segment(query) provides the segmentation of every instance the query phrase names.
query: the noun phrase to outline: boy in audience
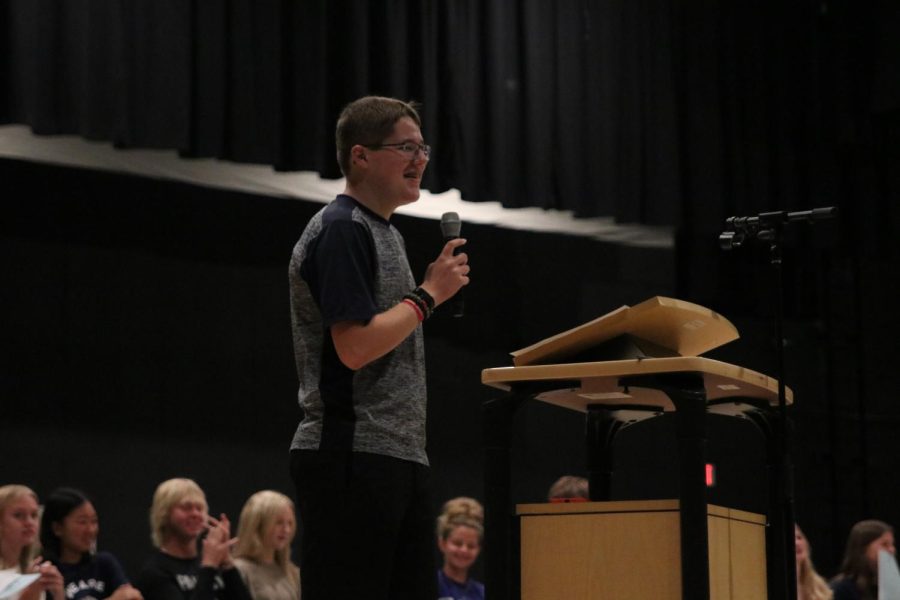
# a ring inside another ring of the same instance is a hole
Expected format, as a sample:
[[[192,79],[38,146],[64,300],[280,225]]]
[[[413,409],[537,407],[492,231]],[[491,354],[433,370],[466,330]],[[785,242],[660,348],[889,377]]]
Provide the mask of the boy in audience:
[[[208,515],[205,494],[193,480],[180,478],[165,481],[156,488],[150,513],[151,535],[156,551],[144,565],[135,583],[145,600],[252,600],[231,558],[230,549],[237,539],[230,536],[230,523],[223,513],[218,520]]]

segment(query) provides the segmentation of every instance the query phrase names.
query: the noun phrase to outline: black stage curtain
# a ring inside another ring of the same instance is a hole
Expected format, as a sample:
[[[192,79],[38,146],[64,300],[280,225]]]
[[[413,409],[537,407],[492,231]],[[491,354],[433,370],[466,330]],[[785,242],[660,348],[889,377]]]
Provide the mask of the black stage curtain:
[[[714,231],[728,215],[839,203],[841,142],[869,142],[876,114],[898,110],[897,60],[887,45],[897,13],[889,0],[876,3],[771,0],[749,3],[673,2],[666,0],[598,0],[491,2],[476,0],[306,0],[135,1],[11,0],[0,8],[0,46],[8,60],[0,62],[0,82],[8,92],[0,103],[0,122],[25,123],[41,134],[69,133],[126,147],[175,148],[185,156],[270,164],[279,170],[311,170],[338,178],[332,134],[335,117],[345,103],[363,94],[383,94],[422,101],[426,136],[436,149],[426,184],[434,192],[456,186],[467,200],[571,210],[578,216],[612,216],[622,222],[689,226],[691,230]]]

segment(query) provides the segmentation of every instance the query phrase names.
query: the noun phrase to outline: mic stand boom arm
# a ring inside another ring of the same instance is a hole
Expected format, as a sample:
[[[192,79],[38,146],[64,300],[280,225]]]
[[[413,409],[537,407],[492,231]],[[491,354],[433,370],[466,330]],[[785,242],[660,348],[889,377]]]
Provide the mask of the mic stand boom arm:
[[[770,600],[796,600],[797,595],[795,571],[796,567],[793,503],[792,465],[789,439],[784,359],[783,279],[781,241],[783,227],[789,223],[799,221],[811,221],[832,218],[838,214],[835,206],[795,212],[778,211],[761,213],[751,217],[731,217],[726,220],[726,229],[719,237],[721,249],[728,250],[739,247],[749,238],[769,242],[770,262],[773,268],[775,281],[773,302],[774,306],[778,387],[778,415],[775,444],[775,458],[770,466],[773,476],[771,482],[774,514],[770,515],[776,542],[770,546],[776,555],[768,561],[771,572],[769,590]]]
[[[812,221],[832,218],[837,215],[837,207],[823,207],[804,211],[789,212],[785,211],[778,211],[761,213],[757,216],[743,217],[731,217],[726,220],[726,229],[719,237],[720,245],[723,250],[730,250],[741,245],[749,238],[757,238],[763,240],[773,240],[777,234],[776,230],[788,223],[799,221]]]

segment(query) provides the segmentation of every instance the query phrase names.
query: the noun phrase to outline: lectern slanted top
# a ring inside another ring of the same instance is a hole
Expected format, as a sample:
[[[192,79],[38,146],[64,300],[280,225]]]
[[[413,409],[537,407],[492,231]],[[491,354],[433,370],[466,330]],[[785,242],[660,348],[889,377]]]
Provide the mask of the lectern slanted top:
[[[511,353],[514,366],[518,367],[527,365],[581,362],[573,359],[583,352],[597,349],[622,336],[630,336],[635,340],[645,342],[644,348],[656,348],[655,356],[696,356],[739,338],[738,330],[725,317],[699,305],[658,295],[632,307],[625,305],[594,320]]]
[[[652,407],[665,411],[675,410],[672,398],[658,389],[625,384],[628,377],[691,373],[702,375],[706,402],[713,404],[732,398],[771,405],[777,404],[778,382],[768,376],[746,368],[698,356],[740,337],[734,325],[723,316],[699,305],[658,295],[632,307],[624,306],[589,322],[512,353],[514,366],[487,369],[482,372],[482,383],[508,392],[515,386],[537,390],[532,396],[542,401],[583,412],[592,404]],[[606,360],[584,361],[590,355],[606,355]],[[792,402],[792,392],[787,389],[788,403]]]

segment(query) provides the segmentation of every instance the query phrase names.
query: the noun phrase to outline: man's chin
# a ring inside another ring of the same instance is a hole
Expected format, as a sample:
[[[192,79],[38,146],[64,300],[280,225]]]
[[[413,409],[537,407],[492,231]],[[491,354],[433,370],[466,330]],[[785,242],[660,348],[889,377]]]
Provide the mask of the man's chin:
[[[202,527],[193,527],[185,528],[181,533],[180,537],[187,540],[196,538],[203,534],[206,528],[201,526]]]

